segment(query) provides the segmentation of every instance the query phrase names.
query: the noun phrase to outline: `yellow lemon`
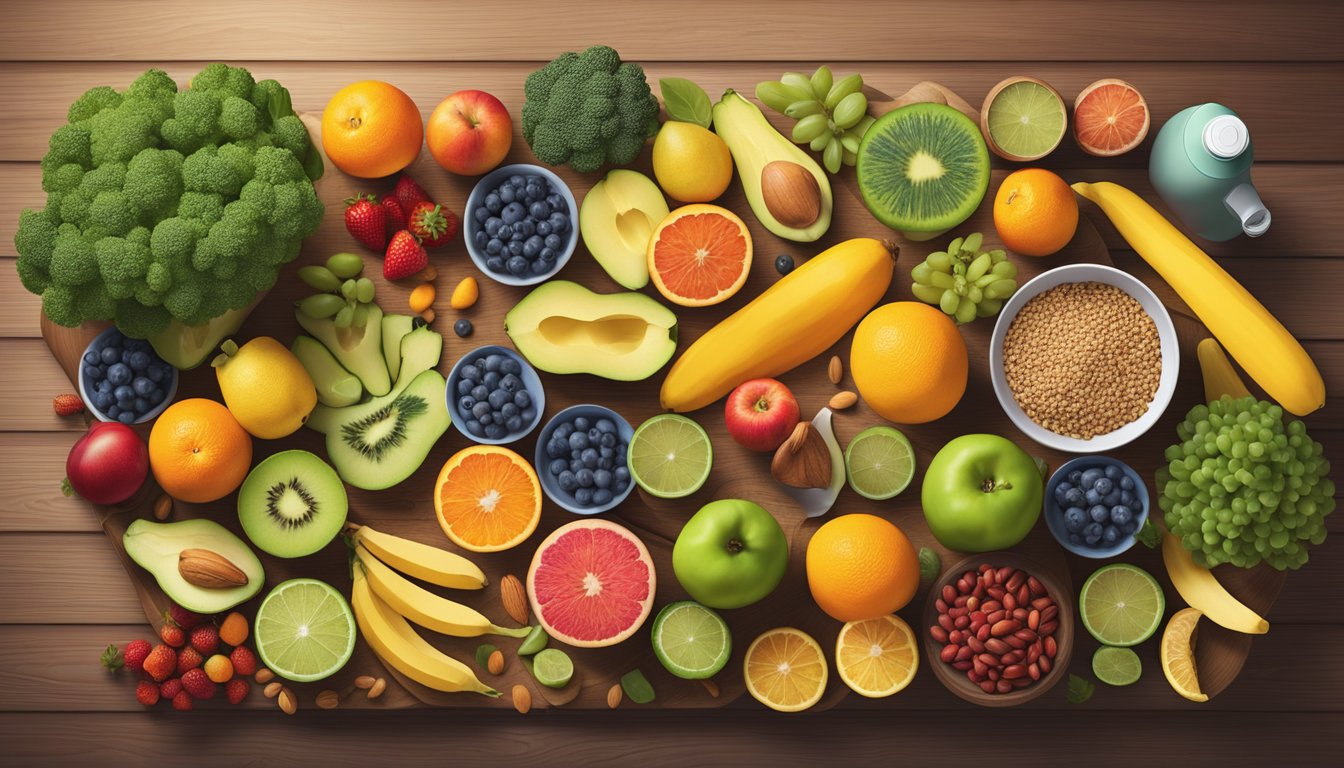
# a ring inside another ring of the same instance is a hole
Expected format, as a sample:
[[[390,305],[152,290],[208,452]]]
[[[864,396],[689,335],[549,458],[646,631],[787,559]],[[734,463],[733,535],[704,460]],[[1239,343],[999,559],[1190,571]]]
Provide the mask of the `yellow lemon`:
[[[258,337],[239,348],[231,339],[222,345],[223,352],[213,363],[225,404],[241,426],[253,436],[265,439],[275,439],[287,436],[301,427],[316,404],[316,391],[312,378],[297,358],[286,348],[272,337]]]
[[[721,196],[731,180],[733,164],[731,153],[723,140],[716,134],[694,123],[674,121],[664,123],[655,140],[653,150],[653,170],[659,184],[667,195],[676,200],[688,203],[709,202]]]

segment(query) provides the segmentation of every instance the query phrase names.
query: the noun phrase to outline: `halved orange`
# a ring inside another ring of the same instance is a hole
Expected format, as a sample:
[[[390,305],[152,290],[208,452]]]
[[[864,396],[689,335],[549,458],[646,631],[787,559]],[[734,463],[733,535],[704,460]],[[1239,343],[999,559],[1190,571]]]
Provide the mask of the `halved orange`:
[[[449,538],[464,549],[477,552],[493,552],[508,549],[527,539],[535,530],[540,519],[542,494],[538,478],[532,467],[522,456],[504,447],[480,445],[461,450],[446,462],[437,479],[434,494],[435,511],[441,526]]]
[[[725,208],[708,204],[692,204],[674,210],[660,223],[651,236],[647,252],[648,267],[654,286],[671,302],[684,306],[708,306],[724,301],[736,293],[746,281],[751,266],[752,244],[750,233],[741,219]]]
[[[845,623],[838,637],[836,651],[836,665],[840,677],[852,690],[866,697],[877,698],[893,695],[906,687],[914,678],[919,662],[918,646],[912,630],[906,622],[894,615],[885,615],[877,618]]]
[[[744,676],[748,692],[760,702],[777,711],[790,712],[805,710],[819,701],[824,693],[828,677],[828,664],[821,648],[811,636],[795,628],[782,627],[765,631],[753,641],[746,653],[744,663]]]
[[[1095,82],[1084,88],[1076,98],[1073,123],[1075,140],[1084,151],[1096,156],[1108,157],[1123,154],[1138,146],[1145,138],[1151,122],[1148,106],[1139,91],[1123,80],[1107,78]]]

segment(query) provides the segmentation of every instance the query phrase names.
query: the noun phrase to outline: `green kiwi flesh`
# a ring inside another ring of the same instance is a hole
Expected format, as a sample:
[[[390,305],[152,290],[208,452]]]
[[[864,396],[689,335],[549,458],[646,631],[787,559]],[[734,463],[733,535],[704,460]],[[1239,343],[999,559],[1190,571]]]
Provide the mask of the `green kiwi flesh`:
[[[321,550],[340,532],[345,523],[348,510],[348,499],[343,483],[335,470],[315,454],[302,450],[287,450],[272,455],[261,462],[249,473],[239,492],[238,511],[241,525],[252,543],[267,553],[284,558],[302,557]]]

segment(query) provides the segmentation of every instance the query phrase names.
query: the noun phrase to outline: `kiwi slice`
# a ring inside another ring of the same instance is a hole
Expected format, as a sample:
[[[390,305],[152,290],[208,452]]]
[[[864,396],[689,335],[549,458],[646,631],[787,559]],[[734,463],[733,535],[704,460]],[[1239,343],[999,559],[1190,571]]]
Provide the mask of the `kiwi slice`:
[[[253,468],[242,485],[238,500],[239,519],[246,535],[260,549],[278,557],[291,558],[309,555],[323,548],[340,532],[347,518],[348,502],[344,485],[335,470],[315,454],[302,450],[287,450],[272,455]]]
[[[979,127],[961,112],[949,106],[933,103],[918,103],[892,110],[874,122],[865,134],[857,154],[856,174],[862,200],[875,218],[887,226],[917,240],[928,239],[960,224],[976,211],[987,190],[990,172],[989,153]]]

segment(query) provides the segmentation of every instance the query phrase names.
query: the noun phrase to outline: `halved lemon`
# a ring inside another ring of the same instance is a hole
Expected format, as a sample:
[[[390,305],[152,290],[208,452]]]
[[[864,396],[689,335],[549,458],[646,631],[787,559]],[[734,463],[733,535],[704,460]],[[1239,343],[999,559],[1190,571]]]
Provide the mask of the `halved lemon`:
[[[457,545],[474,552],[491,552],[509,549],[527,539],[536,529],[541,515],[541,488],[535,471],[525,459],[510,449],[497,446],[478,445],[461,450],[447,461],[439,474],[434,491],[434,502],[437,517],[445,533]]]
[[[828,677],[828,665],[821,647],[811,636],[795,628],[783,627],[765,631],[753,641],[746,652],[744,663],[744,676],[748,692],[757,700],[768,707],[783,712],[795,712],[805,710],[818,702],[824,693]]]
[[[729,210],[716,205],[692,204],[673,210],[652,233],[647,250],[648,267],[651,279],[660,293],[673,303],[691,307],[717,304],[734,295],[746,281],[752,261],[752,239],[744,222]]]
[[[1194,656],[1194,648],[1196,640],[1197,625],[1203,614],[1196,608],[1186,608],[1174,614],[1167,624],[1161,640],[1160,658],[1163,671],[1169,683],[1178,694],[1191,701],[1200,702],[1208,701],[1209,696],[1201,691]]]
[[[905,621],[895,615],[886,615],[873,619],[846,622],[837,638],[836,657],[837,670],[842,681],[858,694],[871,698],[880,698],[892,695],[906,688],[916,675],[919,660],[918,647],[913,631]]]

